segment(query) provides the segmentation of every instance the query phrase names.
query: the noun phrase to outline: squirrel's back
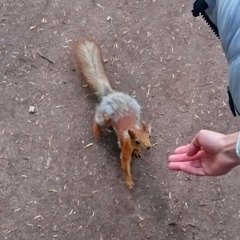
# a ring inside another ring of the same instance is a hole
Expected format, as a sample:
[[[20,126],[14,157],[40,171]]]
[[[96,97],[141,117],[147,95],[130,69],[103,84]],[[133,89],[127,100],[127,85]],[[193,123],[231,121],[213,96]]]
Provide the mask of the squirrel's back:
[[[115,92],[104,97],[101,102],[98,106],[98,110],[100,113],[100,115],[105,115],[109,117],[112,121],[116,123],[122,118],[124,118],[129,115],[134,116],[136,123],[140,124],[140,116],[141,108],[138,102],[132,97],[127,94],[120,92]]]
[[[109,94],[114,92],[110,85],[109,81],[104,68],[102,60],[101,52],[99,46],[94,42],[87,39],[83,39],[83,40],[74,41],[73,46],[73,54],[75,61],[77,65],[77,69],[81,75],[85,80],[95,91],[97,96],[101,99],[105,96]]]

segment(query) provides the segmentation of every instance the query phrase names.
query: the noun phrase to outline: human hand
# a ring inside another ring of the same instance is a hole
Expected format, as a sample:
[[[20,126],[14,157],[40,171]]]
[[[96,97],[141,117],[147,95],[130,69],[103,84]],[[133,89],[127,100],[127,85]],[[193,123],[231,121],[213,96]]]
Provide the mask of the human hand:
[[[193,139],[190,144],[183,146],[179,147],[175,150],[173,155],[170,155],[168,159],[169,163],[169,169],[175,171],[182,171],[186,173],[201,176],[218,176],[223,175],[230,171],[234,167],[240,164],[240,160],[236,153],[236,144],[239,132],[233,134],[227,135],[221,134],[216,132],[205,130],[200,130],[197,134]]]

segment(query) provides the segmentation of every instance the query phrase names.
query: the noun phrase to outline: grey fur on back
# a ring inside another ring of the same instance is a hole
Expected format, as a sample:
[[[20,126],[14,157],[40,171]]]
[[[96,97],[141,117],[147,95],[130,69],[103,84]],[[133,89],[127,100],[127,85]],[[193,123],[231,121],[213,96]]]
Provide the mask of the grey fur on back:
[[[132,97],[127,94],[120,92],[116,92],[111,94],[110,94],[102,98],[102,100],[98,106],[97,106],[95,118],[99,125],[104,126],[104,122],[103,115],[105,115],[110,118],[110,119],[116,123],[122,118],[125,116],[129,115],[129,112],[132,116],[132,114],[136,117],[138,121],[138,126],[140,123],[140,116],[141,108],[137,101]]]

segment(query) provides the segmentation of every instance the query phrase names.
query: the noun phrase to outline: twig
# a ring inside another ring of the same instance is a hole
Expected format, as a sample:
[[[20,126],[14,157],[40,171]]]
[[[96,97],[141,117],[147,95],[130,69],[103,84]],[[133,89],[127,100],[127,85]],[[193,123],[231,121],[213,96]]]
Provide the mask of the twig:
[[[52,61],[44,56],[38,52],[37,52],[40,57],[48,61],[49,63],[54,64],[53,61]]]

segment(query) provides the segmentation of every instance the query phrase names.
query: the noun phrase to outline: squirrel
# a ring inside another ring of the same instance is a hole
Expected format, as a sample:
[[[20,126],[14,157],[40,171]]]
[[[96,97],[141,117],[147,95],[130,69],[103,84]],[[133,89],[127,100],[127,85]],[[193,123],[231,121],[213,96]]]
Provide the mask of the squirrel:
[[[100,47],[95,41],[84,38],[81,40],[74,40],[72,50],[73,57],[75,61],[77,70],[81,77],[94,91],[99,100],[99,102],[96,108],[92,127],[92,131],[95,138],[99,138],[101,134],[101,127],[110,127],[114,129],[118,139],[118,144],[121,150],[120,156],[122,169],[125,176],[125,181],[127,186],[132,189],[134,185],[131,173],[131,164],[132,156],[141,157],[141,149],[151,149],[150,134],[147,125],[140,119],[141,108],[138,102],[132,97],[125,93],[113,90],[109,82],[102,60],[102,53]]]

